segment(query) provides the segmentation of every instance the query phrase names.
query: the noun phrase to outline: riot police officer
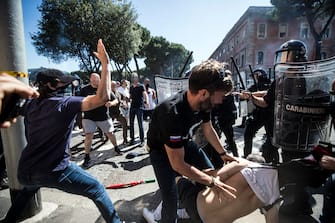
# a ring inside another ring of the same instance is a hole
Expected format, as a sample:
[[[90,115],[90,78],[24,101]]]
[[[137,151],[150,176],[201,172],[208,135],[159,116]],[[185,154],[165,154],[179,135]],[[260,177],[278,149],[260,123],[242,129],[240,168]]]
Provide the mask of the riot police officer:
[[[312,213],[312,210],[309,201],[310,196],[306,190],[301,190],[301,186],[298,184],[290,188],[286,188],[284,192],[293,197],[293,202],[284,201],[284,202],[280,209],[281,213],[289,215],[295,215],[299,214],[308,215]],[[301,40],[289,40],[281,45],[280,47],[276,52],[275,63],[304,62],[307,61],[307,47]],[[274,111],[276,96],[276,85],[281,84],[277,79],[271,83],[270,88],[264,96],[260,96],[255,93],[252,94],[244,92],[242,98],[250,99],[255,104],[261,107],[269,107]],[[289,80],[290,82],[283,90],[289,95],[302,96],[305,92],[306,84],[304,78],[293,78]],[[302,158],[309,154],[308,151],[302,150],[298,150],[297,148],[281,146],[282,152],[282,158],[284,162],[297,158]],[[291,120],[297,124],[294,125],[299,125],[299,120]],[[292,132],[299,130],[292,128]],[[290,129],[282,129],[282,131],[287,131]],[[272,119],[274,119],[274,113],[273,111]],[[290,141],[288,136],[287,140]],[[265,152],[263,151],[263,157]]]
[[[264,108],[256,105],[254,109],[248,116],[246,123],[244,134],[244,157],[247,157],[252,151],[253,138],[259,129],[264,126],[267,134],[267,139],[268,138],[273,136],[268,135],[272,130],[270,124],[270,120],[273,115],[273,110],[268,107]],[[248,89],[250,92],[265,91],[269,89],[271,81],[268,77],[267,73],[262,69],[260,68],[253,71],[253,78],[255,81],[254,85],[253,85]],[[269,160],[266,161],[270,162]]]

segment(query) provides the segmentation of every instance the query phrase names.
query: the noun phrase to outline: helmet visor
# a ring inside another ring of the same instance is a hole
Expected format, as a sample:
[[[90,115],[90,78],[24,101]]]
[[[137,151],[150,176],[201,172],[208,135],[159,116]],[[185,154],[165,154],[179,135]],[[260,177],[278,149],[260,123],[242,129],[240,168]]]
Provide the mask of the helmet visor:
[[[285,63],[288,62],[288,55],[289,51],[279,51],[281,52],[277,52],[276,55],[275,64],[281,63]]]
[[[297,62],[305,62],[306,60],[306,58],[304,54],[301,54],[301,52],[297,50],[291,50],[287,51],[280,51],[276,53],[276,55],[275,64],[280,63]]]

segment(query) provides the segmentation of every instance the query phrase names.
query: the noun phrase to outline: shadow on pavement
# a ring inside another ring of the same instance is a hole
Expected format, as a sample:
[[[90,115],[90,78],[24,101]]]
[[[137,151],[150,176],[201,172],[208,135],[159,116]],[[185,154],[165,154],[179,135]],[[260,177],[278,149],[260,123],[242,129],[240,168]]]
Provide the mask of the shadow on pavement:
[[[148,157],[145,158],[137,162],[131,161],[120,162],[121,166],[125,170],[132,171],[137,170],[143,168],[143,167],[151,164],[150,162],[150,158]]]
[[[146,194],[142,196],[136,198],[136,199],[128,201],[126,200],[120,200],[115,203],[115,207],[117,211],[117,212],[122,220],[127,222],[146,223],[146,222],[142,215],[143,208],[147,208],[150,210],[155,209],[158,205],[161,200],[159,190],[157,190],[157,191]]]

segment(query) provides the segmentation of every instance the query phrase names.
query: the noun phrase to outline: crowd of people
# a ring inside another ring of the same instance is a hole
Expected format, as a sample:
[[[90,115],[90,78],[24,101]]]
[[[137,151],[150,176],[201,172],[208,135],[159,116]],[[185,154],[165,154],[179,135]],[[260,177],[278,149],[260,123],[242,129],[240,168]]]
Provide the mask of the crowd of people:
[[[3,222],[16,222],[27,201],[42,187],[56,188],[69,193],[81,195],[91,199],[96,205],[106,222],[121,222],[112,202],[103,185],[96,179],[70,160],[70,142],[77,115],[83,113],[82,125],[85,136],[85,155],[84,166],[89,166],[92,140],[97,127],[101,128],[113,145],[115,152],[121,154],[114,132],[114,119],[121,123],[122,129],[123,143],[135,144],[134,120],[136,116],[139,130],[139,145],[144,147],[145,135],[143,124],[143,117],[150,120],[146,137],[150,160],[158,183],[162,200],[161,218],[160,222],[176,222],[178,205],[185,207],[193,222],[230,222],[259,208],[265,213],[266,222],[278,222],[279,206],[283,208],[287,214],[287,209],[299,211],[292,214],[311,214],[309,208],[305,187],[315,183],[308,174],[302,174],[294,167],[309,168],[321,177],[318,186],[323,185],[325,193],[321,223],[333,222],[335,218],[334,212],[335,158],[333,153],[296,152],[282,147],[283,155],[279,153],[277,147],[272,144],[276,80],[271,83],[267,80],[267,87],[261,89],[260,85],[266,78],[262,70],[254,71],[256,88],[238,94],[241,99],[252,101],[257,107],[251,114],[252,119],[246,122],[244,158],[252,159],[252,139],[259,128],[266,125],[266,145],[262,152],[263,158],[258,158],[263,164],[241,158],[234,140],[233,126],[237,116],[233,114],[236,110],[232,93],[234,85],[230,72],[224,63],[213,60],[207,60],[193,67],[190,73],[188,89],[179,92],[157,105],[155,102],[157,98],[155,90],[150,86],[150,80],[146,79],[141,84],[137,73],[132,74],[129,87],[126,80],[122,80],[119,87],[117,82],[111,80],[109,65],[110,61],[102,40],[98,40],[96,55],[102,66],[101,74],[94,73],[90,74],[90,83],[82,88],[77,96],[63,96],[62,91],[75,80],[57,69],[43,69],[37,75],[38,91],[5,74],[0,74],[0,116],[5,106],[4,99],[10,95],[15,94],[28,99],[20,113],[24,118],[27,144],[21,155],[18,165],[18,180],[25,187],[15,198]],[[282,45],[276,56],[282,56],[282,51],[286,52],[285,62],[306,61],[306,46],[299,42],[287,42]],[[292,178],[283,180],[287,183],[294,184],[294,204],[281,204],[280,185],[283,181],[281,173]],[[200,127],[202,136],[210,147],[204,148],[194,140]],[[1,128],[9,128],[16,117],[6,117],[0,124]],[[226,135],[227,148],[220,141],[221,131]],[[281,168],[279,155],[286,164]],[[305,159],[312,153],[314,159]],[[291,167],[293,171],[284,171]]]

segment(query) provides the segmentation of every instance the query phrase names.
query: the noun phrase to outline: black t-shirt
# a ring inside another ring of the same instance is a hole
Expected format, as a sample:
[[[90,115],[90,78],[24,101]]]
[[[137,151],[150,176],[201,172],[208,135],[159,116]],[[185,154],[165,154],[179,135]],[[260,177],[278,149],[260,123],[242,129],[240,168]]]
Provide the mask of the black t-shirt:
[[[147,143],[151,150],[163,150],[165,144],[172,148],[179,148],[185,146],[188,141],[192,139],[195,133],[197,128],[203,123],[210,121],[210,112],[196,112],[192,111],[189,104],[187,100],[187,95],[185,91],[182,91],[164,101],[155,108],[152,115],[152,119],[149,125],[149,129],[147,135]]]
[[[131,108],[144,108],[144,100],[143,93],[145,90],[145,88],[143,84],[138,83],[137,86],[135,86],[131,85],[130,90],[131,104]]]
[[[89,111],[85,111],[84,114],[84,119],[89,119],[93,121],[104,121],[108,119],[109,118],[107,106],[102,106],[95,109]],[[97,88],[93,88],[91,85],[87,85],[83,87],[80,92],[80,96],[87,97],[85,96],[92,95],[96,95]]]

